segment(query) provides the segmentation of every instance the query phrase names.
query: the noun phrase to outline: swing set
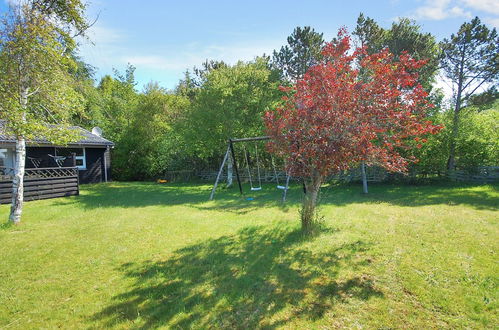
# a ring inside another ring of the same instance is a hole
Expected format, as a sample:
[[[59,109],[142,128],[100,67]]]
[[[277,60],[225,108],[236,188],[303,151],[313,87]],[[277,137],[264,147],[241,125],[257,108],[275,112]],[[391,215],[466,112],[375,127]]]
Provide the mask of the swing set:
[[[234,143],[243,143],[243,153],[251,191],[258,191],[262,190],[262,183],[260,167],[260,161],[257,142],[271,139],[267,136],[262,137],[243,138],[235,139],[229,139],[227,149],[221,165],[213,188],[210,195],[210,200],[213,200],[215,192],[222,175],[225,164],[229,157],[232,157],[234,171],[235,171],[239,189],[242,196],[243,192],[242,184],[234,150]],[[246,149],[245,144],[248,142],[255,142],[255,155],[258,187],[252,176],[250,166],[249,153]],[[273,168],[274,177],[277,185],[277,189],[283,190],[283,195],[282,200],[284,203],[289,186],[290,177],[289,173],[286,173],[285,185],[280,185],[278,175],[276,168],[273,157],[270,160]]]

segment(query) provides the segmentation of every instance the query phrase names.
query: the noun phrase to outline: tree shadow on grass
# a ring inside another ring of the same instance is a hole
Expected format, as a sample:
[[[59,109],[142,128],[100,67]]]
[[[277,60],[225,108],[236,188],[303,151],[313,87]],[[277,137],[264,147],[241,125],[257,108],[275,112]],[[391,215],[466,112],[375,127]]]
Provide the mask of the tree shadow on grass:
[[[285,204],[281,202],[282,191],[278,190],[272,185],[267,185],[264,190],[252,194],[248,192],[241,196],[236,186],[229,189],[220,189],[216,196],[215,200],[211,202],[211,206],[200,206],[208,203],[211,186],[204,184],[174,184],[162,185],[149,182],[115,182],[107,184],[82,185],[81,195],[70,198],[53,200],[55,205],[80,204],[86,209],[91,209],[107,207],[129,208],[151,206],[166,206],[181,205],[198,207],[203,210],[216,209],[238,214],[243,214],[262,207],[279,207],[285,212],[295,201]],[[245,190],[249,191],[249,186],[244,185]],[[253,200],[248,200],[249,196]]]
[[[497,186],[491,185],[487,187],[462,183],[444,182],[417,185],[401,184],[372,184],[370,185],[368,194],[363,194],[360,185],[352,184],[332,185],[324,190],[322,204],[343,205],[355,203],[363,203],[372,204],[385,203],[398,206],[413,207],[432,205],[466,205],[481,210],[499,210],[499,198],[490,191],[497,191]]]
[[[271,184],[264,184],[262,190],[257,192],[250,192],[245,184],[245,194],[241,197],[236,186],[230,189],[219,189],[213,202],[208,202],[211,186],[206,184],[173,184],[163,185],[147,182],[139,182],[127,183],[115,182],[108,184],[99,184],[82,186],[82,194],[76,197],[61,199],[55,199],[53,203],[57,205],[73,204],[77,203],[87,209],[114,207],[126,208],[152,206],[156,205],[161,206],[183,205],[205,210],[220,210],[236,214],[244,214],[265,207],[277,207],[284,211],[299,205],[303,196],[302,187],[298,184],[294,183],[289,191],[286,203],[281,203],[282,191],[277,189]],[[323,188],[321,204],[341,206],[351,204],[370,204],[385,203],[399,206],[412,207],[431,205],[466,205],[476,209],[499,210],[499,199],[489,191],[498,189],[493,184],[488,191],[479,186],[451,183],[433,183],[422,185],[392,184],[371,184],[369,194],[363,195],[360,184],[344,184],[327,186]]]
[[[325,252],[314,252],[305,248],[304,239],[299,231],[278,228],[248,227],[233,235],[213,239],[180,249],[163,261],[124,264],[119,270],[134,281],[131,289],[114,297],[115,302],[93,316],[93,320],[102,322],[107,326],[114,326],[124,323],[133,323],[144,329],[163,325],[173,328],[273,328],[283,325],[296,318],[318,319],[335,304],[347,300],[367,300],[373,297],[384,297],[376,288],[372,279],[362,273],[362,268],[370,263],[369,245],[360,241],[345,244]],[[341,267],[347,267],[358,275],[348,278],[338,278]]]

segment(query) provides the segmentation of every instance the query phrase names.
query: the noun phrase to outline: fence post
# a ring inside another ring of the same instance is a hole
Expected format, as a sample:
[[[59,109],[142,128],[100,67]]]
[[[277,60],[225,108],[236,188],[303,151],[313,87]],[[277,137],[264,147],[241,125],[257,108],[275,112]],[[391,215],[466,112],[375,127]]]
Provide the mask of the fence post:
[[[76,175],[77,181],[77,191],[76,195],[79,195],[79,172],[76,165],[76,153],[72,153],[72,160],[73,170]]]

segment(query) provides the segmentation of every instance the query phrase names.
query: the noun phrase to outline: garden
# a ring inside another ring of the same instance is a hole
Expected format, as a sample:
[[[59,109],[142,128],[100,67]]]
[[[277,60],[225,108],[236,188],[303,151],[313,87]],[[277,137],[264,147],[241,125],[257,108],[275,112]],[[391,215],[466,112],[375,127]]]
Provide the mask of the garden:
[[[30,0],[0,2],[0,219],[0,322],[1,329],[80,328],[254,329],[407,328],[495,328],[499,322],[498,306],[499,196],[499,75],[497,18],[475,16],[444,1],[432,3],[433,19],[447,8],[453,18],[464,17],[468,20],[447,35],[430,33],[413,18],[398,18],[388,26],[360,13],[352,29],[341,24],[324,34],[309,26],[296,26],[280,48],[254,55],[250,60],[234,60],[225,47],[208,46],[213,56],[177,72],[175,84],[164,85],[177,65],[170,58],[148,54],[147,58],[128,55],[155,45],[155,51],[172,47],[175,39],[190,43],[184,47],[204,56],[200,32],[212,31],[212,21],[190,41],[179,26],[138,32],[160,8],[138,7],[134,19],[145,8],[147,21],[133,23],[133,33],[114,34],[97,25],[101,10],[91,20],[92,6],[107,6],[111,2]],[[120,54],[100,56],[114,64],[127,59],[125,67],[101,69],[89,63],[82,45],[94,36],[97,44],[108,38]],[[238,26],[224,27],[220,39],[227,37]],[[462,0],[458,5],[476,9],[476,3]],[[148,65],[160,66],[144,80]],[[181,48],[174,55],[191,60]],[[142,43],[131,47],[134,33]],[[146,39],[161,30],[154,43]],[[390,1],[395,8],[403,2]]]

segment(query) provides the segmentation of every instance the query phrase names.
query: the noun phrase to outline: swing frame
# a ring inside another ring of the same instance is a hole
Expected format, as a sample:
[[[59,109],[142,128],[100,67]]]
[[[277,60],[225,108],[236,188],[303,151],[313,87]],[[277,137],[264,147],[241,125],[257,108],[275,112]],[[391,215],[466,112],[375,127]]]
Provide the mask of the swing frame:
[[[221,165],[213,188],[210,195],[210,200],[213,200],[216,189],[220,180],[221,175],[226,162],[229,156],[232,156],[233,162],[233,167],[236,174],[236,178],[238,183],[238,187],[241,195],[244,195],[239,170],[236,159],[235,154],[234,147],[234,143],[246,142],[259,141],[270,140],[270,136],[259,136],[261,137],[239,138],[232,138],[228,140],[227,150],[224,157]],[[286,193],[288,189],[289,180],[289,176],[287,176],[286,185],[283,189],[279,187],[277,188],[283,190],[283,203],[286,198]],[[254,190],[261,190],[261,183],[260,185],[260,189],[251,189]],[[275,171],[275,165],[274,168]]]

